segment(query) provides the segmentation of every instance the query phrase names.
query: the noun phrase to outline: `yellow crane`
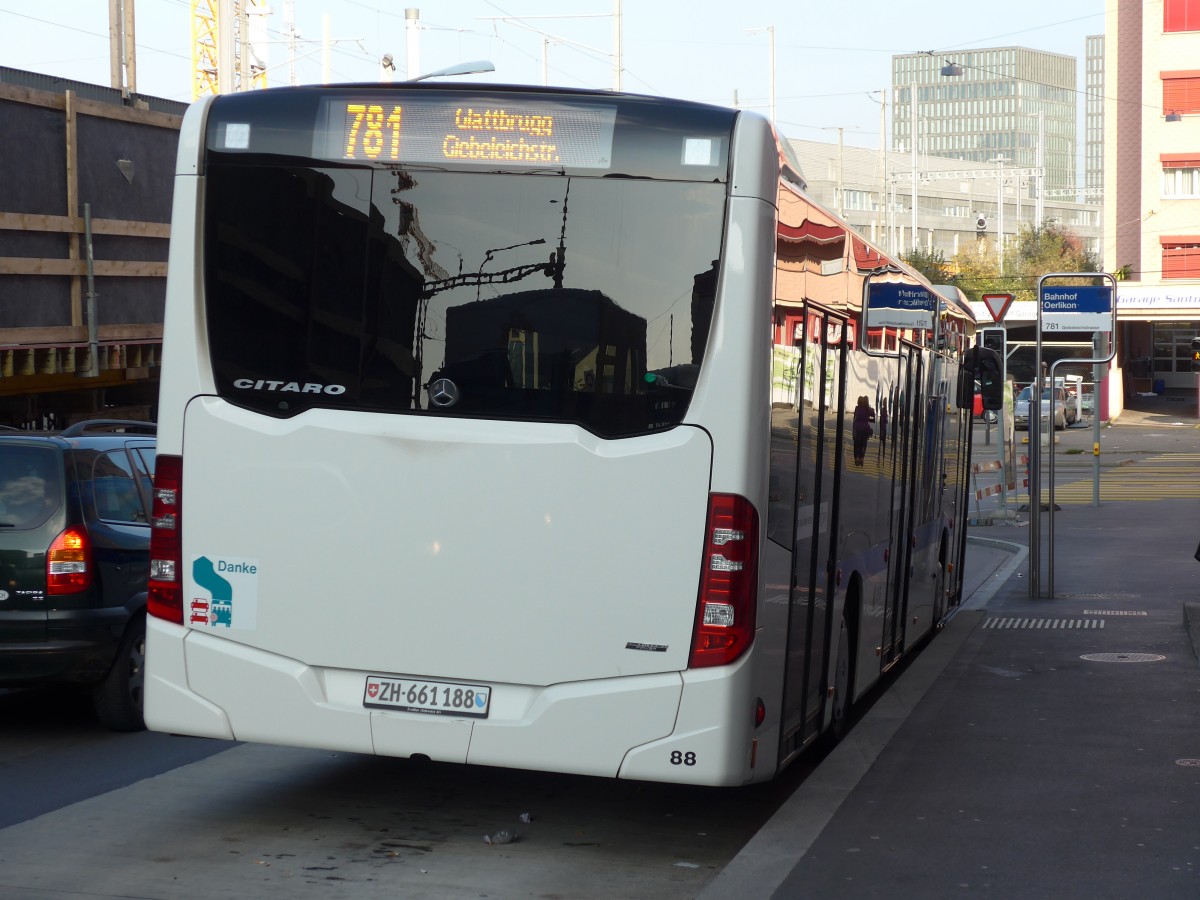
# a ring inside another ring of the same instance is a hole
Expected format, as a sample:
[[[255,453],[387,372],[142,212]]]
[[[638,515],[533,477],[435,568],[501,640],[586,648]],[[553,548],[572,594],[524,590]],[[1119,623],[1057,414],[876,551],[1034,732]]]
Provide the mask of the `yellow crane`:
[[[192,0],[192,99],[208,95],[248,90],[266,87],[266,57],[264,40],[268,9],[262,0]]]

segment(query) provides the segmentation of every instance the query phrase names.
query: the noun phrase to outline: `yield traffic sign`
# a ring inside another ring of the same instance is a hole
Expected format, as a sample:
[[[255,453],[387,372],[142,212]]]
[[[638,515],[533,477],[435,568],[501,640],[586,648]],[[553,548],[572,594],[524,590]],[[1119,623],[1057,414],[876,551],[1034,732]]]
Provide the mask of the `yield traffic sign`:
[[[1013,301],[1013,294],[1009,293],[990,293],[982,295],[982,301],[988,309],[992,316],[994,321],[998,322],[1002,322],[1007,312]]]

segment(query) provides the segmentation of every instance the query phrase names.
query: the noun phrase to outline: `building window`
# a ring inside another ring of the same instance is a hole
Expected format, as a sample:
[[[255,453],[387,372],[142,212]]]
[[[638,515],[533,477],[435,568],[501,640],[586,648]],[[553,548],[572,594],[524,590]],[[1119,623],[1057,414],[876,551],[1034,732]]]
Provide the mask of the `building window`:
[[[873,211],[878,208],[875,193],[861,190],[850,190],[848,189],[843,192],[843,206],[845,209]]]
[[[1167,198],[1186,198],[1200,196],[1200,154],[1165,154],[1159,154],[1162,167],[1162,197]]]
[[[1167,279],[1200,279],[1200,234],[1191,236],[1164,236],[1160,238],[1162,250],[1162,278]]]
[[[1164,18],[1163,32],[1183,32],[1200,30],[1200,0],[1163,0]]]
[[[1200,197],[1200,167],[1163,167],[1162,197],[1175,199]]]
[[[1161,72],[1163,88],[1163,114],[1174,112],[1182,114],[1193,114],[1200,113],[1200,71]]]
[[[1191,373],[1191,340],[1196,334],[1193,324],[1184,322],[1163,322],[1153,324],[1153,372],[1158,373]]]

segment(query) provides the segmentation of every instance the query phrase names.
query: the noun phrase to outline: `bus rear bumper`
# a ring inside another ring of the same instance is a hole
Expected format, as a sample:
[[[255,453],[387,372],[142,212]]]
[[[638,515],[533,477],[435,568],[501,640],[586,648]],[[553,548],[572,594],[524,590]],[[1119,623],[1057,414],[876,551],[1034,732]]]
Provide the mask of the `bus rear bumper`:
[[[769,779],[775,775],[777,755],[777,732],[764,729],[757,733],[754,727],[755,697],[750,685],[752,652],[731,666],[689,670],[683,672],[684,686],[677,720],[671,734],[630,750],[620,769],[618,777],[639,780],[723,786],[736,786]]]
[[[151,618],[148,624],[146,719],[150,729],[174,733],[399,757],[419,756],[441,761],[658,781],[709,784],[741,784],[751,779],[753,708],[747,708],[749,665],[704,671],[672,672],[541,686],[493,684],[488,719],[373,709],[363,705],[367,672],[315,668],[226,639]]]

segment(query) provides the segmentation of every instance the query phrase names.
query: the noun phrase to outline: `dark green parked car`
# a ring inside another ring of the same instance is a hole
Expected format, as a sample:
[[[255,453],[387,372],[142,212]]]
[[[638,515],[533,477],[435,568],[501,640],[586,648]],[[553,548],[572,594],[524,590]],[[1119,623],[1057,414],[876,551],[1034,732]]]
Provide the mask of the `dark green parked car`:
[[[142,708],[151,495],[155,450],[154,423],[93,419],[57,432],[0,430],[0,688],[54,684],[80,685],[91,691],[98,717],[110,730],[131,731],[143,729]]]

